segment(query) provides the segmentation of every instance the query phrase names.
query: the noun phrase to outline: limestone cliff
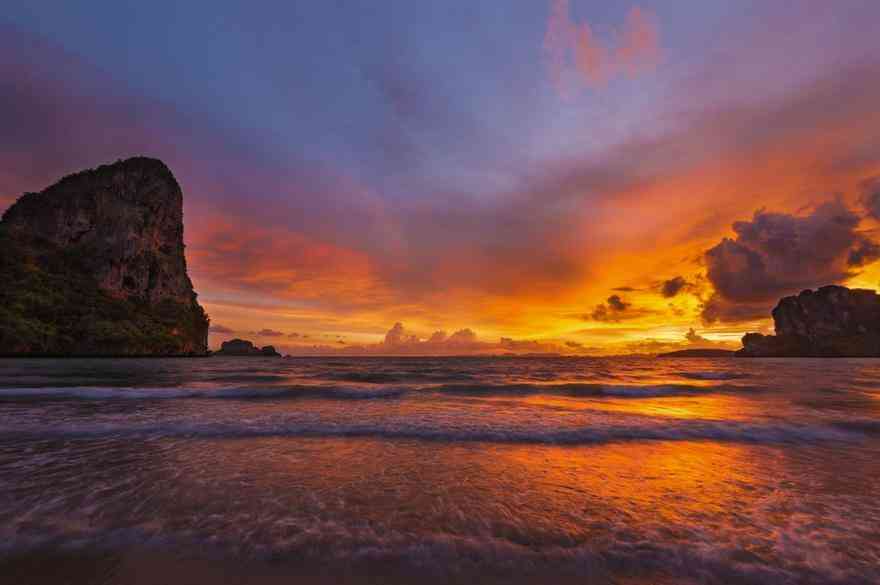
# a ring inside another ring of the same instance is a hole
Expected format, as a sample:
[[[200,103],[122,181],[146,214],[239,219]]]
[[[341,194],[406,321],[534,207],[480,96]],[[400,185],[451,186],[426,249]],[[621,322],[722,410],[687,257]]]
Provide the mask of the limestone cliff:
[[[744,348],[738,354],[747,357],[880,357],[880,298],[874,290],[850,289],[840,286],[824,286],[815,291],[805,290],[798,295],[783,298],[772,312],[777,335],[767,336],[756,333],[748,333],[743,339]]]
[[[0,226],[0,354],[104,355],[185,355],[206,353],[208,320],[200,306],[187,273],[183,237],[183,194],[171,171],[158,159],[133,158],[68,176],[42,192],[25,194],[4,213]]]

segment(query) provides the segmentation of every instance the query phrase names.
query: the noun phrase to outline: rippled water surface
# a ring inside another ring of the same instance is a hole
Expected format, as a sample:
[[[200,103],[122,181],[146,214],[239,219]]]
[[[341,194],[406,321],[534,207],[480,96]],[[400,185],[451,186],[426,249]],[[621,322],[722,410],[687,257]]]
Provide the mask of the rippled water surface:
[[[573,583],[879,583],[880,574],[880,360],[830,360],[486,358],[212,359],[178,360],[0,360],[0,581],[14,583],[338,583],[486,582]]]

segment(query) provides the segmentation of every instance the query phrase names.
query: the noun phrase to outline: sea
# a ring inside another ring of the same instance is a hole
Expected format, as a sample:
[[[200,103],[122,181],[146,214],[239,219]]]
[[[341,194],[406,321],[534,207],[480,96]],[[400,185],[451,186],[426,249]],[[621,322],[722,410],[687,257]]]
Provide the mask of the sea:
[[[13,584],[442,583],[653,584],[880,584],[880,360],[816,359],[488,357],[216,358],[200,359],[0,359],[0,582]]]

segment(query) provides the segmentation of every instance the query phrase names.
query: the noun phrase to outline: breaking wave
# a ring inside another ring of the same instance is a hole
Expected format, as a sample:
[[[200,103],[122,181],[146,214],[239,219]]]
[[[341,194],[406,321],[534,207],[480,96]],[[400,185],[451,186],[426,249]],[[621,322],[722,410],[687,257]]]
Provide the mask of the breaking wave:
[[[125,425],[112,423],[61,425],[49,428],[26,427],[0,429],[0,438],[90,438],[113,437],[157,438],[161,437],[222,439],[276,437],[303,437],[326,438],[343,437],[432,441],[451,443],[470,442],[573,445],[636,441],[697,441],[704,440],[725,442],[771,444],[833,442],[851,442],[866,438],[865,429],[836,422],[824,425],[752,423],[731,421],[693,420],[680,421],[649,417],[633,417],[612,422],[565,429],[529,428],[471,424],[467,426],[456,426],[454,421],[434,426],[418,422],[401,421],[363,424],[340,422],[301,420],[276,422],[264,421],[225,423],[200,423],[196,422],[129,424]]]
[[[705,394],[719,392],[756,391],[754,387],[730,385],[705,386],[681,384],[636,385],[587,383],[557,384],[455,384],[412,386],[383,386],[287,385],[252,387],[189,388],[181,387],[57,387],[0,389],[0,401],[81,400],[149,400],[194,399],[233,400],[297,399],[310,398],[337,400],[396,399],[412,394],[438,394],[468,396],[485,396],[550,395],[576,397],[600,397],[643,398]]]

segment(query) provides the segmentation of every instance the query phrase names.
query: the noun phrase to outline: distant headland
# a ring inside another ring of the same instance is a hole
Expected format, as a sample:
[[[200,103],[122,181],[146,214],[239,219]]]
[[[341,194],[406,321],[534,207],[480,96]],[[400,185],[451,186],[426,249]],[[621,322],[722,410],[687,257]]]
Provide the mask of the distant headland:
[[[208,316],[199,304],[186,268],[183,234],[183,193],[171,170],[160,160],[136,157],[68,176],[39,193],[26,193],[5,212],[0,223],[0,355],[93,356],[207,356]]]
[[[718,349],[692,349],[659,354],[658,357],[690,358],[695,357],[880,357],[880,296],[873,290],[855,289],[834,285],[827,285],[814,290],[805,290],[795,296],[783,297],[772,311],[776,335],[748,333],[742,338],[743,348],[735,352]]]
[[[658,357],[683,358],[708,358],[733,357],[736,355],[736,351],[723,349],[701,348],[697,348],[693,349],[688,349],[669,352],[658,354]]]
[[[830,285],[814,290],[804,290],[800,294],[783,298],[772,311],[776,335],[763,335],[759,333],[748,333],[743,338],[743,348],[736,355],[743,357],[880,357],[880,298],[874,290],[850,289],[842,286]]]

